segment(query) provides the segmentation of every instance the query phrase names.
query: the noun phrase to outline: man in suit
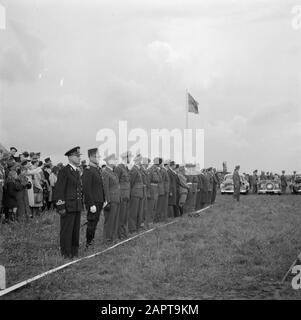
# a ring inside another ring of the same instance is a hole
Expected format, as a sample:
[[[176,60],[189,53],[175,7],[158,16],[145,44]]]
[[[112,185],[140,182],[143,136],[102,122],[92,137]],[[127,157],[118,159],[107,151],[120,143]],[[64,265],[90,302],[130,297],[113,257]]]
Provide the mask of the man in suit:
[[[287,180],[285,175],[285,171],[283,169],[282,174],[280,178],[281,182],[281,190],[284,195],[286,193],[287,185],[288,185]]]
[[[131,193],[130,197],[129,230],[130,234],[139,230],[142,224],[143,210],[143,195],[144,197],[143,188],[144,188],[143,179],[140,168],[142,160],[142,156],[138,153],[134,159],[134,165],[130,171],[130,179]]]
[[[102,176],[101,171],[99,164],[100,156],[97,148],[88,149],[89,165],[83,169],[83,177],[82,175],[84,200],[87,211],[87,218],[86,241],[86,245],[87,249],[94,241],[94,238],[101,211],[103,207],[104,199],[104,192]]]
[[[133,154],[129,151],[120,154],[121,159],[121,163],[117,165],[114,171],[117,175],[119,180],[120,186],[121,201],[120,204],[119,222],[118,231],[118,235],[120,239],[124,239],[128,237],[128,227],[129,211],[130,189],[130,182],[128,165],[131,161],[132,155]]]
[[[233,198],[237,200],[239,203],[240,199],[240,189],[241,183],[239,171],[240,167],[241,166],[237,165],[233,173],[233,181],[234,187]]]
[[[113,242],[117,238],[118,234],[119,219],[120,205],[120,200],[121,196],[120,191],[120,185],[118,175],[114,171],[115,168],[118,162],[118,160],[114,154],[111,154],[105,158],[106,166],[102,172],[103,181],[105,197],[107,203],[104,208],[104,221],[103,234],[104,242],[109,244]]]
[[[57,180],[54,191],[54,199],[58,213],[60,214],[60,247],[62,256],[66,258],[72,258],[78,255],[81,213],[82,207],[82,184],[80,174],[78,168],[80,164],[80,147],[75,147],[65,153],[68,158],[69,162],[66,166],[59,171]]]

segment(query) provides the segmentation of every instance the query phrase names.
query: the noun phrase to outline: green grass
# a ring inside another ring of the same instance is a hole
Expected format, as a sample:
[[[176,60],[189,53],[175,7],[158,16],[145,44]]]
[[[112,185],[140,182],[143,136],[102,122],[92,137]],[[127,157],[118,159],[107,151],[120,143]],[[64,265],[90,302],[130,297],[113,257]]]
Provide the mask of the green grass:
[[[3,299],[192,299],[301,299],[301,290],[296,291],[291,288],[291,275],[282,287],[278,284],[301,249],[301,197],[288,195],[276,196],[261,196],[249,195],[241,197],[241,203],[234,202],[231,196],[218,196],[216,205],[205,211],[200,217],[187,217],[179,218],[177,223],[161,228],[120,246],[102,255],[78,263],[68,268],[39,280],[24,288],[8,295]],[[66,262],[59,255],[58,240],[59,218],[54,212],[47,216],[43,216],[26,225],[2,225],[0,231],[3,238],[1,260],[6,267],[8,286]],[[102,224],[101,219],[96,236],[96,243],[92,251],[86,252],[81,249],[80,255],[86,255],[104,248],[101,244]],[[84,247],[85,226],[81,233],[81,247]],[[82,223],[86,220],[83,215]]]

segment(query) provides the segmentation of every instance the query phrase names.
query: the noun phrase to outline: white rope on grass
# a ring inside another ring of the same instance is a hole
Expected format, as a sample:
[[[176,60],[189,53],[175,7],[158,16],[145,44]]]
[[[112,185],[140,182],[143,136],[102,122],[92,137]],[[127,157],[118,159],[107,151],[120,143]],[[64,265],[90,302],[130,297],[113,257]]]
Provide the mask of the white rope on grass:
[[[72,261],[55,268],[43,273],[29,279],[23,281],[14,285],[3,290],[0,290],[0,297],[27,285],[35,281],[48,275],[68,267],[74,264],[84,260],[89,259],[104,253],[117,247],[136,238],[153,231],[158,228],[164,227],[170,225],[179,221],[180,220],[175,220],[165,224],[159,225],[153,228],[147,230],[132,237],[117,243],[114,245],[101,251]],[[193,212],[195,213],[199,213],[211,207],[212,206],[209,206],[205,208],[198,211]]]

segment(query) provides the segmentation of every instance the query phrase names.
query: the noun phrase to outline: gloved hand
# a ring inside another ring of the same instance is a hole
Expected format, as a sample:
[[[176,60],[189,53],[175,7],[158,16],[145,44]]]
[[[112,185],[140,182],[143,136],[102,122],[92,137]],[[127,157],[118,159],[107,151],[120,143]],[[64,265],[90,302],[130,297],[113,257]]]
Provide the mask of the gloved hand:
[[[94,205],[90,207],[90,212],[92,213],[96,213],[97,209],[95,205]]]

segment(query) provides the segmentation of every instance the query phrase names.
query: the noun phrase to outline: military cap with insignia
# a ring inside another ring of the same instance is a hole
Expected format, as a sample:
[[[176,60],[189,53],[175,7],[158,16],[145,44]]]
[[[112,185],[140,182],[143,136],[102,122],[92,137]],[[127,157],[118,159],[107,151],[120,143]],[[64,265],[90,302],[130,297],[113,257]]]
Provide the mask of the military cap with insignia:
[[[75,147],[71,149],[65,153],[65,156],[69,156],[67,157],[74,155],[79,156],[81,155],[80,151],[80,147],[78,146],[76,147]]]
[[[44,159],[44,162],[47,163],[51,162],[51,160],[49,156],[48,158]]]

